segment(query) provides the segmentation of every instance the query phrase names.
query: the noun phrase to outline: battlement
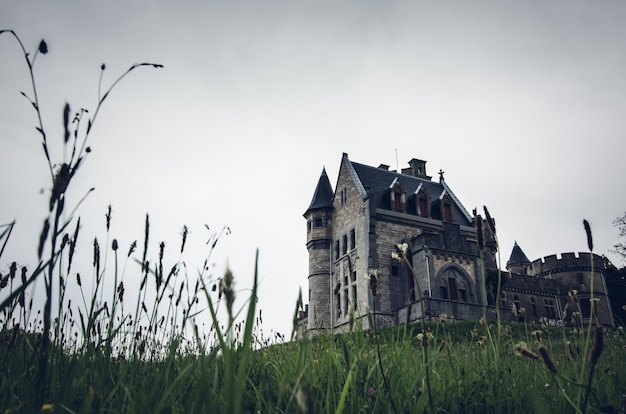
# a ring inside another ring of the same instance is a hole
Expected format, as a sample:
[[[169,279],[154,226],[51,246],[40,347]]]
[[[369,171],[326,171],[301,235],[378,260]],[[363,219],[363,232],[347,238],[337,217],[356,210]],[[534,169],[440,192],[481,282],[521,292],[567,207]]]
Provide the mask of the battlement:
[[[591,264],[593,259],[593,266],[596,271],[604,271],[604,265],[602,257],[593,253],[581,252],[576,253],[568,252],[560,255],[554,254],[533,261],[530,265],[531,272],[535,275],[541,275],[552,272],[554,273],[578,270],[591,270]]]

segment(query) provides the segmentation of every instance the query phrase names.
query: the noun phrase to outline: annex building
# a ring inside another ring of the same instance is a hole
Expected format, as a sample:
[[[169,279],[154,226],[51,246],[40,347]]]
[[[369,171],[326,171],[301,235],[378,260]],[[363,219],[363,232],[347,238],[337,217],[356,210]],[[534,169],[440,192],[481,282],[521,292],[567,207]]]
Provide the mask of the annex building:
[[[300,316],[300,333],[314,333],[320,330],[338,332],[348,329],[350,314],[362,324],[365,329],[369,329],[368,312],[373,313],[378,326],[390,326],[419,320],[423,314],[417,285],[421,290],[426,319],[437,319],[443,314],[456,319],[480,319],[486,302],[489,317],[495,316],[498,274],[501,274],[500,311],[503,320],[548,321],[552,324],[571,323],[573,317],[588,321],[592,311],[602,325],[614,326],[604,275],[604,265],[601,257],[591,253],[565,253],[530,261],[516,242],[504,270],[498,270],[496,260],[497,245],[490,228],[480,214],[468,212],[445,181],[442,170],[435,182],[426,172],[426,161],[413,158],[402,171],[393,171],[385,164],[375,167],[353,162],[345,152],[342,157],[336,184],[334,190],[324,169],[321,174],[310,204],[304,213],[309,257],[309,303]],[[400,242],[408,245],[407,256],[410,266],[391,258]],[[573,314],[579,309],[567,295],[572,289],[577,291],[581,314]],[[369,287],[370,275],[376,275],[377,291],[375,297]],[[593,297],[599,299],[590,305],[592,273],[593,277]],[[481,229],[482,236],[480,248],[477,229]]]

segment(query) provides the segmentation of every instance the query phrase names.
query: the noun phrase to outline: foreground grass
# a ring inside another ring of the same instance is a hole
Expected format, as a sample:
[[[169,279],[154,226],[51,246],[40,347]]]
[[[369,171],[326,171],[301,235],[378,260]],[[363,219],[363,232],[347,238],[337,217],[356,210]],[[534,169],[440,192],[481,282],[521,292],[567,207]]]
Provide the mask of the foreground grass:
[[[580,335],[573,329],[540,327],[523,324],[504,325],[505,332],[499,340],[501,351],[498,365],[492,364],[491,351],[480,333],[489,328],[475,321],[429,324],[430,367],[424,367],[422,358],[423,346],[417,330],[398,328],[379,332],[381,361],[390,383],[387,393],[378,365],[378,356],[373,335],[360,331],[339,336],[323,336],[264,347],[251,353],[244,367],[245,383],[240,391],[242,412],[390,412],[392,398],[398,412],[421,412],[428,409],[424,388],[425,369],[430,369],[434,411],[455,413],[470,412],[576,412],[570,403],[587,385],[577,383]],[[199,356],[181,349],[177,340],[173,340],[162,358],[109,359],[100,349],[86,349],[75,355],[56,348],[50,354],[53,377],[48,402],[56,412],[227,412],[233,407],[227,399],[229,383],[224,355],[215,348]],[[0,408],[5,412],[35,412],[41,408],[32,405],[37,380],[32,375],[36,367],[37,336],[5,331],[0,334],[0,370],[3,374],[0,386]],[[621,408],[622,393],[626,388],[624,338],[619,331],[606,337],[602,358],[598,364],[589,406],[592,412],[617,410]],[[526,342],[530,351],[544,344],[558,372],[553,373],[540,357],[536,359],[519,354],[519,342]],[[236,346],[231,355],[238,367],[245,349]]]
[[[80,273],[72,266],[81,222],[75,215],[79,204],[66,210],[65,195],[90,149],[87,142],[99,110],[115,86],[130,73],[142,67],[162,68],[161,64],[145,63],[134,64],[101,93],[103,63],[96,109],[91,114],[83,109],[72,115],[69,104],[64,105],[63,154],[71,154],[69,160],[52,160],[41,115],[33,69],[37,57],[49,53],[44,40],[30,54],[14,31],[0,30],[20,44],[32,82],[32,92],[23,94],[36,113],[39,134],[50,173],[50,197],[37,248],[37,266],[33,269],[11,263],[8,273],[0,276],[0,410],[5,413],[47,412],[81,413],[332,412],[402,412],[493,413],[623,412],[622,399],[626,385],[623,331],[607,332],[591,324],[574,328],[552,328],[527,324],[489,324],[484,320],[473,322],[451,322],[443,315],[438,322],[378,331],[362,331],[357,320],[353,332],[341,335],[322,335],[285,343],[279,334],[271,341],[263,337],[261,313],[257,308],[257,269],[248,300],[239,312],[233,308],[235,296],[232,274],[228,271],[217,283],[207,272],[211,251],[224,231],[210,234],[207,256],[197,275],[190,275],[183,257],[188,229],[183,226],[179,257],[169,266],[165,264],[165,243],[159,243],[157,259],[149,260],[149,220],[146,216],[142,258],[136,258],[137,241],[130,245],[125,256],[110,233],[111,206],[106,216],[106,241],[102,248],[97,237],[93,239],[92,280],[81,280]],[[136,262],[141,282],[136,290],[124,285],[127,262]],[[43,311],[33,307],[35,281],[44,281]],[[0,259],[14,227],[14,222],[0,226]],[[200,313],[209,314],[208,333],[197,326]],[[593,251],[589,226],[585,222],[590,247]],[[370,277],[370,289],[375,297],[375,285]]]

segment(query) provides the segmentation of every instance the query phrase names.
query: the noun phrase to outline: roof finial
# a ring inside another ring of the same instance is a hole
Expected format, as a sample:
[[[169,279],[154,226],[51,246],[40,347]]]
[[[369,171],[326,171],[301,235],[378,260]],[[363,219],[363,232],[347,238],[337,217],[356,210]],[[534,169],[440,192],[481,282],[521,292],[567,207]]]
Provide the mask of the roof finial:
[[[444,181],[444,172],[441,168],[438,173],[439,175],[440,181]]]

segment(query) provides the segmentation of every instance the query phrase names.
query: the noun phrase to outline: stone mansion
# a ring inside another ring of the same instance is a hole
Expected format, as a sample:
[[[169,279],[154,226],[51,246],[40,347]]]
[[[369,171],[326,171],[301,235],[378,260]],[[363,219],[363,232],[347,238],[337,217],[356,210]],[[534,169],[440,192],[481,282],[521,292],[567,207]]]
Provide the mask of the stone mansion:
[[[369,330],[368,312],[373,312],[378,326],[390,326],[418,320],[423,315],[417,285],[422,292],[425,317],[434,320],[442,314],[458,319],[480,319],[486,302],[490,317],[495,316],[498,273],[501,275],[500,307],[502,320],[526,319],[533,322],[544,318],[554,324],[569,323],[575,309],[571,304],[565,313],[569,290],[577,290],[583,321],[588,320],[592,311],[589,300],[594,280],[593,295],[597,299],[595,311],[600,324],[614,326],[604,275],[604,265],[601,257],[591,253],[565,253],[530,261],[516,242],[504,270],[498,270],[495,257],[497,247],[489,226],[479,214],[467,211],[445,181],[441,171],[436,182],[426,172],[426,161],[413,159],[400,171],[391,171],[386,164],[375,167],[353,162],[343,153],[337,181],[334,190],[324,169],[321,174],[310,204],[305,212],[309,266],[309,304],[300,316],[300,333],[314,333],[320,330],[338,332],[348,329],[350,312]],[[415,275],[407,265],[391,258],[398,243],[408,243],[407,257]],[[378,287],[376,296],[369,290],[369,277],[376,274]],[[482,253],[479,248],[478,227],[483,229]]]

